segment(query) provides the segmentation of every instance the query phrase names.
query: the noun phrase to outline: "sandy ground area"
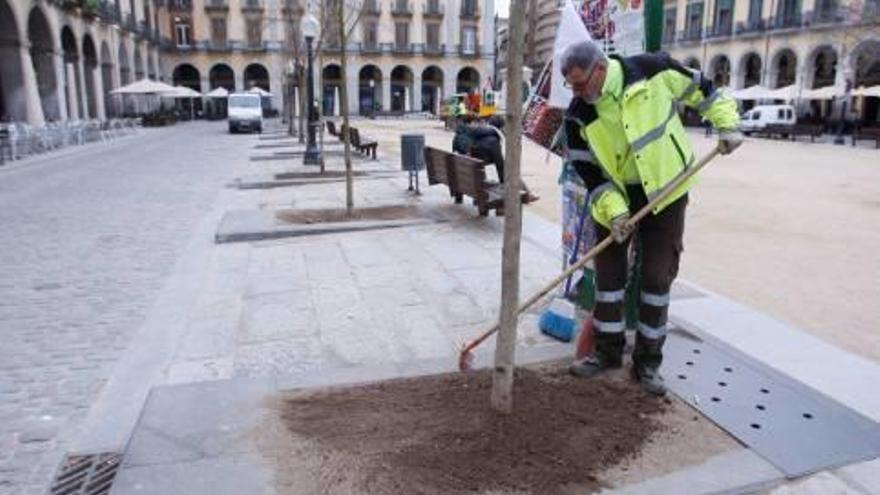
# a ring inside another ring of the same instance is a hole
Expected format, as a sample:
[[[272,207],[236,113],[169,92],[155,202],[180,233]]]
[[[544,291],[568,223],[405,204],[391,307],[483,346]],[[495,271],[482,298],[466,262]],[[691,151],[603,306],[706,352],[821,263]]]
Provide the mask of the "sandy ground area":
[[[720,158],[703,172],[701,182],[691,195],[681,277],[785,321],[833,344],[876,361],[880,359],[880,282],[880,228],[880,150],[820,143],[775,141],[750,138],[733,156]],[[527,208],[549,220],[560,221],[558,175],[561,162],[527,140],[524,145],[523,179],[543,199]],[[365,134],[380,140],[379,154],[399,161],[400,133],[424,133],[428,145],[450,149],[452,136],[439,121],[405,120],[358,121]],[[715,141],[693,131],[692,139],[699,154],[708,151]]]

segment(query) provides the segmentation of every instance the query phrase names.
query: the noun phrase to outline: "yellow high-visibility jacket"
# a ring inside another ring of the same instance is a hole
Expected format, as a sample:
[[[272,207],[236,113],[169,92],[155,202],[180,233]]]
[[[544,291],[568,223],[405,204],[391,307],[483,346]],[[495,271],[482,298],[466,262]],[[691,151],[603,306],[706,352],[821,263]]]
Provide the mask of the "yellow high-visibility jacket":
[[[566,113],[564,122],[567,141],[568,158],[584,180],[590,193],[590,205],[593,218],[607,229],[614,218],[629,211],[624,169],[634,164],[645,195],[650,199],[679,173],[694,162],[694,156],[675,104],[680,102],[696,110],[719,130],[735,130],[740,126],[737,103],[728,95],[718,90],[700,72],[686,68],[663,52],[623,58],[614,56],[609,61],[609,77],[622,77],[621,94],[613,96],[620,106],[616,110],[619,121],[600,118],[597,108],[603,106],[590,104],[579,98],[574,98]],[[657,206],[653,213],[658,213],[685,194],[695,182],[693,177]],[[621,140],[625,140],[626,153],[621,153]],[[602,99],[612,97],[603,91]]]

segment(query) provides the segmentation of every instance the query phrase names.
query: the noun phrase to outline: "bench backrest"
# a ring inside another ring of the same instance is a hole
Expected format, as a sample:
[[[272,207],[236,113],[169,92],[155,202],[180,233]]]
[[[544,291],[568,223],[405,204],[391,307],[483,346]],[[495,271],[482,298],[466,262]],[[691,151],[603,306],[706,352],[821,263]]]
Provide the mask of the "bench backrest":
[[[361,143],[360,142],[360,137],[359,132],[357,128],[351,127],[350,130],[350,140],[351,144],[357,147],[359,147]]]
[[[335,125],[333,121],[328,120],[326,123],[327,129],[330,134],[336,136],[338,135]]]
[[[425,146],[423,150],[424,158],[428,175],[429,185],[440,184],[445,184],[450,185],[450,175],[446,157],[449,153],[439,149],[428,146]]]
[[[453,153],[449,153],[447,157],[448,167],[454,179],[455,189],[457,193],[464,194],[472,197],[478,201],[485,201],[488,196],[486,189],[486,183],[485,162],[463,155]]]

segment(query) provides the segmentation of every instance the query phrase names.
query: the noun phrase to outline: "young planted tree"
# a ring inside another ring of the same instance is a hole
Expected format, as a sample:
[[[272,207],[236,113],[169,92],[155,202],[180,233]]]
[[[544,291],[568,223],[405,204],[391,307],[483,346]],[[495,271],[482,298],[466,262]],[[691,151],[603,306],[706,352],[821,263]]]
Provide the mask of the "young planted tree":
[[[513,0],[510,6],[509,29],[509,44],[507,56],[507,103],[508,114],[505,126],[507,136],[505,155],[504,227],[500,326],[496,343],[494,372],[491,399],[492,407],[498,412],[509,414],[513,406],[513,377],[519,301],[519,272],[521,231],[522,227],[520,166],[522,121],[522,78],[524,25],[527,0]]]
[[[344,150],[346,197],[346,213],[350,216],[353,212],[354,207],[353,190],[353,173],[351,153],[350,133],[347,131],[350,127],[350,111],[348,103],[347,72],[347,57],[346,52],[347,44],[365,11],[365,2],[370,0],[327,0],[328,7],[333,6],[328,10],[334,14],[327,17],[333,20],[326,25],[334,30],[330,35],[338,38],[340,54],[340,67],[342,84],[340,90],[340,111],[342,119]],[[333,41],[332,37],[327,39]]]

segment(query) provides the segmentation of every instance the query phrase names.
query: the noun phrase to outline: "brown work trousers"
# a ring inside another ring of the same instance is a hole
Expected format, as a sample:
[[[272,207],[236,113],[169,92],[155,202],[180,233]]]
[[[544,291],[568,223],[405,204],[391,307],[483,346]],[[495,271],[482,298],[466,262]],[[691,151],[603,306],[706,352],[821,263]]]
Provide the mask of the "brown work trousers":
[[[594,315],[596,326],[596,351],[613,361],[621,360],[625,344],[623,299],[628,273],[628,258],[629,248],[634,238],[638,237],[642,250],[642,258],[640,275],[641,287],[638,330],[633,357],[634,364],[655,368],[659,367],[662,360],[662,346],[665,339],[671,286],[678,273],[680,259],[683,248],[683,236],[688,195],[684,195],[657,214],[650,214],[640,221],[637,230],[629,240],[621,244],[614,243],[595,258],[596,283],[596,304]],[[633,214],[648,202],[640,185],[626,188],[630,201],[630,210]],[[608,236],[610,231],[597,224],[598,242]]]

